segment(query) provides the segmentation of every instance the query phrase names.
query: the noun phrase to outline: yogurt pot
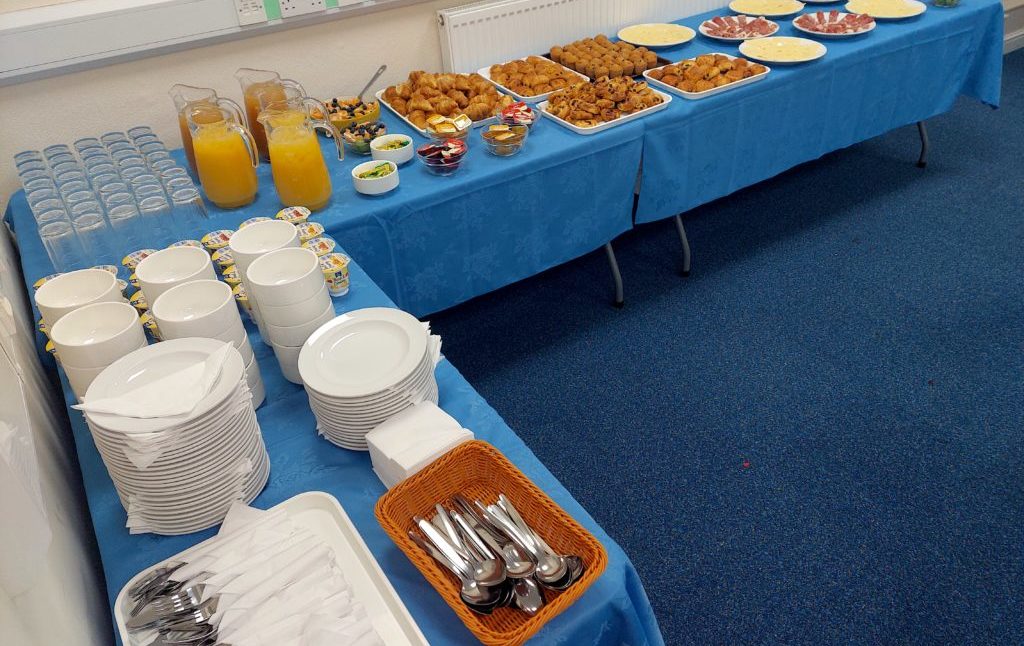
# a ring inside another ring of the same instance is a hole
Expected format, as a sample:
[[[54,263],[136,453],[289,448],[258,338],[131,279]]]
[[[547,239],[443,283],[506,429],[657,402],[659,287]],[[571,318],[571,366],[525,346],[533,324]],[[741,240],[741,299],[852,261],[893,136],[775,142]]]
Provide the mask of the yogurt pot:
[[[300,206],[293,206],[282,209],[276,214],[275,218],[289,222],[294,225],[298,225],[306,222],[310,216],[311,212],[308,208]]]
[[[169,245],[168,244],[168,248],[187,246],[199,248],[204,248],[202,243],[200,241],[191,239],[187,239],[178,241]]]
[[[142,249],[130,253],[123,258],[121,262],[122,266],[126,267],[130,272],[134,272],[137,266],[142,260],[156,252],[156,249]]]
[[[140,284],[136,273],[132,272],[130,275],[128,280],[130,285],[136,289],[140,289]]]
[[[333,252],[337,244],[335,240],[328,236],[320,236],[304,242],[301,246],[314,252],[318,256],[322,257]]]
[[[249,302],[248,297],[243,284],[240,283],[232,288],[232,293],[236,301],[246,312],[251,314],[251,306]]]
[[[258,222],[267,221],[271,220],[272,218],[264,216],[257,216],[248,219],[242,222],[238,226],[238,231],[250,225]]]
[[[236,266],[233,264],[223,268],[222,273],[222,279],[233,288],[241,282],[240,274]]]
[[[224,248],[229,244],[230,238],[234,231],[225,229],[213,231],[206,234],[202,237],[200,242],[205,249],[211,253]]]
[[[98,265],[92,268],[107,271],[116,277],[118,276],[119,270],[118,266],[112,265]]]
[[[33,283],[33,289],[37,290],[41,287],[47,282],[61,275],[61,273],[54,273],[39,279]]]
[[[297,228],[301,244],[307,242],[323,234],[325,230],[323,224],[312,222],[307,222],[297,225]]]
[[[55,356],[56,358],[56,349],[54,344],[52,341],[48,341],[45,346],[45,351]]]
[[[130,285],[128,281],[118,278],[117,282],[120,292],[122,296],[127,297],[129,290]]]
[[[154,340],[159,342],[163,340],[155,319],[151,312],[145,311],[140,314],[140,321],[143,327],[150,335]]]
[[[49,327],[43,318],[40,318],[37,323],[37,327],[40,332],[49,338]]]
[[[129,303],[141,312],[148,311],[149,306],[142,291],[140,289],[129,298]]]
[[[320,265],[323,272],[329,293],[335,297],[344,295],[348,293],[350,286],[349,266],[350,259],[342,253],[330,253],[320,257]]]

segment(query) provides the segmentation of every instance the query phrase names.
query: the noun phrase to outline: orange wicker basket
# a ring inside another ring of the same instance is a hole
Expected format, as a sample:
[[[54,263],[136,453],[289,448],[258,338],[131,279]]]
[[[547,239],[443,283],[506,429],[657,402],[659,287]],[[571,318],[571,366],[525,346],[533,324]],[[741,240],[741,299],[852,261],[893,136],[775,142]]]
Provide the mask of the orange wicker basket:
[[[379,499],[374,512],[386,532],[481,642],[489,646],[511,646],[523,644],[544,625],[576,601],[603,572],[607,564],[607,552],[601,543],[554,502],[494,447],[483,441],[475,440],[460,445],[415,475],[399,484]],[[460,493],[471,500],[478,499],[487,504],[496,502],[500,493],[507,495],[528,524],[558,553],[580,555],[586,567],[584,575],[569,589],[559,592],[544,589],[546,603],[534,617],[510,608],[498,608],[488,617],[469,611],[461,600],[457,580],[409,538],[408,531],[414,528],[413,516],[430,517],[436,503],[448,504],[453,495]]]

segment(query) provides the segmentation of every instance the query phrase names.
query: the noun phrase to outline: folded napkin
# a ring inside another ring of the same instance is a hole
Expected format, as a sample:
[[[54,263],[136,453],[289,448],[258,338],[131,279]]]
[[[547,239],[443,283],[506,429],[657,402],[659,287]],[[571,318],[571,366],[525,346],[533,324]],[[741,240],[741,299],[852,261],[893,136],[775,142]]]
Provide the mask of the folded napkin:
[[[474,437],[472,432],[462,428],[461,424],[432,402],[424,401],[407,408],[380,424],[366,435],[367,442],[374,471],[388,489],[417,472],[455,446]]]
[[[146,385],[114,397],[87,400],[72,407],[88,413],[95,413],[142,419],[162,418],[188,415],[209,394],[217,380],[233,347],[230,342],[225,344],[202,361],[164,376]]]

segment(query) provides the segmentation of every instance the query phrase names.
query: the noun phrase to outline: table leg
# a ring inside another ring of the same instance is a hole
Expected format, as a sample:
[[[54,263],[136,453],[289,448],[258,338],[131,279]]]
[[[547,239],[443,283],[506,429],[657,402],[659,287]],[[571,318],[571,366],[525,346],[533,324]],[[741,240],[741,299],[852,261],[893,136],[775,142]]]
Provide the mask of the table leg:
[[[622,308],[624,305],[624,298],[622,278],[614,251],[610,241],[604,247],[611,269],[615,287],[615,298],[613,305],[617,308]]]
[[[925,168],[927,163],[926,157],[927,155],[929,144],[929,140],[926,126],[924,121],[919,121],[917,124],[919,134],[921,142],[921,147],[919,159],[916,166],[920,168]]]
[[[681,274],[684,277],[688,277],[690,273],[691,261],[691,253],[690,248],[682,220],[678,213],[674,218],[676,229],[682,246],[683,256],[683,264]]]

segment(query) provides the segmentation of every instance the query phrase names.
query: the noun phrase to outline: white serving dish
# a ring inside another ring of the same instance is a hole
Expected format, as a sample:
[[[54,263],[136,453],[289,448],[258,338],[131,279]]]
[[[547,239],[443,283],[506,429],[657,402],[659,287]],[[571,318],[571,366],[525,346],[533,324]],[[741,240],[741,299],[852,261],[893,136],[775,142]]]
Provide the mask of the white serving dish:
[[[769,12],[753,10],[748,11],[738,8],[736,0],[729,3],[728,8],[735,13],[742,14],[754,17],[762,16],[766,18],[776,18],[792,16],[803,10],[805,6],[803,2],[796,2],[800,6],[793,5],[793,9],[779,12]]]
[[[250,264],[259,256],[279,248],[300,246],[298,231],[296,227],[288,222],[274,219],[251,224],[235,232],[229,242],[229,247],[237,269],[243,274]]]
[[[494,85],[501,91],[514,97],[519,101],[530,103],[537,103],[545,100],[557,90],[537,95],[528,96],[517,93],[497,82],[492,79],[490,73],[490,66],[479,69],[478,73]],[[584,82],[589,82],[590,78],[571,69],[559,64],[554,61],[549,61],[566,70]],[[527,59],[526,58],[514,59],[516,61],[522,61]],[[514,61],[507,61],[506,64]]]
[[[135,272],[140,288],[143,292],[148,303],[153,304],[164,293],[177,285],[197,280],[216,280],[217,276],[209,254],[202,248],[187,246],[178,246],[161,250],[146,257],[138,265]]]
[[[427,641],[337,499],[324,492],[315,491],[300,494],[273,507],[272,510],[283,510],[297,524],[311,531],[329,545],[333,551],[338,565],[352,589],[354,598],[362,603],[372,620],[374,629],[383,642],[389,646],[429,646]],[[125,625],[129,610],[129,601],[127,590],[158,567],[172,561],[186,560],[213,539],[209,539],[141,572],[126,583],[115,600],[114,615],[120,637],[124,646],[139,646],[131,638]]]
[[[398,187],[400,180],[398,167],[395,162],[387,160],[373,160],[356,165],[352,170],[351,174],[354,188],[357,192],[368,195],[380,195],[391,191]],[[392,172],[383,177],[375,178],[359,178],[358,174],[368,171],[384,163],[390,164]]]
[[[871,16],[876,20],[896,21],[909,19],[923,14],[927,9],[927,5],[917,0],[903,0],[914,12],[913,14],[896,16],[890,15],[873,13],[861,5],[864,3],[859,3],[855,0],[847,3],[844,7],[847,12],[854,13],[863,13]]]
[[[686,92],[675,87],[652,78],[649,76],[650,70],[645,71],[643,75],[646,81],[655,87],[674,93],[691,100],[698,100],[719,94],[723,92],[750,84],[766,77],[771,71],[770,67],[765,66],[766,70],[764,73],[749,77],[720,87],[716,87],[702,92]],[[718,54],[725,56],[732,60],[738,58],[727,54],[715,52],[710,55]]]
[[[618,39],[626,42],[638,47],[644,47],[651,50],[665,49],[679,46],[691,41],[696,35],[695,31],[690,27],[683,25],[677,25],[673,23],[641,23],[625,27],[619,30],[617,34]],[[628,30],[638,27],[656,26],[660,26],[665,24],[670,24],[674,27],[681,27],[685,29],[684,35],[674,41],[661,44],[654,44],[642,42],[638,39],[629,37]]]
[[[699,25],[698,30],[700,34],[708,38],[725,42],[740,42],[773,36],[778,33],[780,27],[777,22],[769,20],[775,26],[775,30],[768,34],[762,36],[744,37],[735,37],[737,38],[714,36],[707,32],[703,22]]]
[[[34,300],[47,326],[51,329],[61,317],[78,308],[94,302],[123,302],[124,298],[118,285],[116,277],[105,269],[92,268],[65,273],[49,280],[35,292]]]
[[[50,330],[49,335],[65,367],[102,369],[126,354],[147,343],[137,309],[124,302],[100,302],[81,307],[65,315]]]
[[[151,305],[151,312],[164,338],[169,339],[192,337],[215,337],[228,331],[236,329],[241,325],[240,316],[230,286],[218,280],[210,279],[191,282],[178,285],[166,291]]]
[[[326,284],[320,265],[319,258],[311,249],[290,247],[272,251],[256,259],[247,270],[248,287],[262,306],[280,307],[297,303],[312,297]]]
[[[537,109],[547,118],[551,119],[563,127],[582,135],[591,135],[622,125],[667,108],[672,99],[671,95],[656,89],[652,90],[664,99],[662,103],[620,118],[588,128],[583,128],[570,123],[546,111],[549,102],[545,101],[538,105]]]
[[[390,161],[400,166],[412,160],[415,153],[415,146],[411,137],[404,134],[388,134],[374,138],[370,143],[371,156],[373,160],[384,161]],[[392,150],[383,150],[376,147],[393,141],[400,141],[402,140],[409,142],[404,147]]]
[[[815,61],[825,56],[827,52],[827,48],[824,44],[810,39],[794,37],[772,37],[768,39],[761,39],[754,41],[748,41],[740,44],[739,48],[739,52],[748,59],[757,61],[765,64],[770,63],[776,65],[795,65]],[[817,53],[809,58],[789,61],[774,60],[768,57],[763,58],[755,51],[759,47],[763,47],[766,43],[770,44],[775,40],[800,41],[815,45],[817,49]]]
[[[797,20],[801,17],[799,16],[792,21],[794,29],[814,37],[826,39],[838,39],[849,38],[864,35],[874,30],[877,26],[877,20],[871,23],[870,27],[854,33],[824,33],[807,29],[797,24]],[[841,19],[849,15],[855,15],[849,13],[841,12],[838,17]],[[811,15],[809,14],[801,14],[804,15]]]
[[[417,133],[426,138],[431,139],[426,130],[418,127],[394,109],[388,102],[383,99],[384,90],[380,90],[374,95],[380,104],[384,106]],[[497,122],[497,117],[489,117],[489,118],[473,122],[472,127],[477,128],[493,123]]]

